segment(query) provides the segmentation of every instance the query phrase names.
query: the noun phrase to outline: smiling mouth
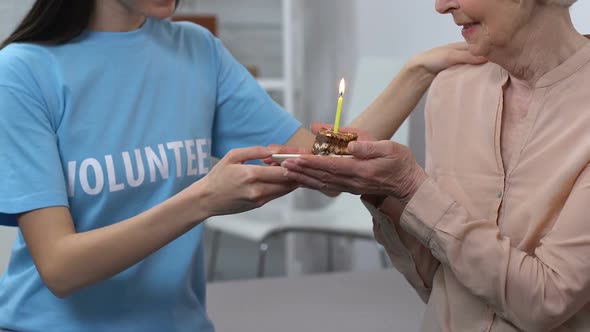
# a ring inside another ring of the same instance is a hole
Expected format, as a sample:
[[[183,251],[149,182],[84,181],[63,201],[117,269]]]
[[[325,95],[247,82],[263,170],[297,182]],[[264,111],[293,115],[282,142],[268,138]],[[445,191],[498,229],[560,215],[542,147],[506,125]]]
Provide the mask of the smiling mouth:
[[[480,24],[476,22],[477,23],[472,23],[464,24],[462,25],[464,30],[466,30],[476,26]]]

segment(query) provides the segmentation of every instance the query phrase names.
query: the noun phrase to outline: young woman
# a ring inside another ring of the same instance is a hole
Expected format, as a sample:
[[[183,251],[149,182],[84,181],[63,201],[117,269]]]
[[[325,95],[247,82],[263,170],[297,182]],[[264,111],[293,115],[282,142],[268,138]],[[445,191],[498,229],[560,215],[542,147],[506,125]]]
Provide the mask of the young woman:
[[[285,178],[282,168],[254,165],[245,161],[268,158],[273,152],[269,144],[310,147],[314,136],[275,104],[216,38],[198,25],[165,21],[176,10],[175,0],[38,0],[0,52],[0,210],[0,224],[20,227],[9,265],[0,282],[0,328],[17,331],[213,331],[205,310],[205,286],[201,222],[212,216],[247,211],[294,190],[298,186]],[[399,88],[386,91],[396,104],[385,111],[403,119],[416,103],[420,91],[426,89],[437,72],[459,61],[477,61],[457,47],[436,50],[416,59],[395,83]],[[357,127],[373,130],[375,121],[363,120]],[[223,158],[212,170],[210,156]]]

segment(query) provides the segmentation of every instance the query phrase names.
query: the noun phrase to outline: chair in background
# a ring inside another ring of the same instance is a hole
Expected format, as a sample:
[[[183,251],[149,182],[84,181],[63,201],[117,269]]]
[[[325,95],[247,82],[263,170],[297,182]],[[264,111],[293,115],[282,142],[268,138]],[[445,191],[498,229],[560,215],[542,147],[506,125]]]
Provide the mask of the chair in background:
[[[293,233],[301,233],[325,235],[329,238],[339,236],[350,239],[371,241],[377,245],[373,237],[371,217],[360,201],[359,197],[349,194],[342,194],[330,201],[325,208],[310,210],[300,210],[292,208],[289,203],[289,196],[271,202],[262,208],[235,215],[221,216],[208,219],[205,226],[212,231],[212,247],[210,255],[208,270],[208,281],[214,281],[220,244],[223,234],[232,235],[258,244],[258,259],[256,271],[256,276],[260,278],[264,277],[266,265],[267,253],[269,249],[269,240],[275,237]],[[333,269],[332,242],[328,240],[326,248],[327,268],[329,272]],[[378,249],[383,266],[387,265],[384,254]]]

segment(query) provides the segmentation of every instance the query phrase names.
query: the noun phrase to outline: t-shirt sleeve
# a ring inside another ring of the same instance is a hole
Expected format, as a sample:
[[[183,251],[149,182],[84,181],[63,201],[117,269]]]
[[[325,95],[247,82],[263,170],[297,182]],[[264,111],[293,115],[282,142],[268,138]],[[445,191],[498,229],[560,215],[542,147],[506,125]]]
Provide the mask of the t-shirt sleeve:
[[[16,226],[16,214],[36,209],[53,206],[68,206],[67,194],[63,170],[58,151],[58,142],[48,109],[41,96],[36,95],[29,89],[13,85],[4,78],[0,83],[0,186],[0,225]],[[33,88],[35,82],[31,82]]]
[[[237,62],[219,40],[214,38],[215,50],[218,61],[216,110],[214,122],[212,145],[212,156],[221,157],[231,149],[258,145],[263,146],[271,144],[284,144],[301,127],[301,123],[290,114],[284,110],[262,89],[258,83],[241,64]]]

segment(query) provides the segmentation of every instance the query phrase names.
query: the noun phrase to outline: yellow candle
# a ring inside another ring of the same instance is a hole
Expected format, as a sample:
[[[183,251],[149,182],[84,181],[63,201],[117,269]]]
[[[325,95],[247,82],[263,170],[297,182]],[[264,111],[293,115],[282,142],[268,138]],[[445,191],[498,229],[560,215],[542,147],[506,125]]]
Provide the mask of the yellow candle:
[[[334,133],[338,133],[339,131],[341,115],[343,100],[343,96],[345,89],[345,81],[343,78],[340,82],[339,92],[340,94],[339,99],[338,97],[337,109],[334,126],[333,131]]]

